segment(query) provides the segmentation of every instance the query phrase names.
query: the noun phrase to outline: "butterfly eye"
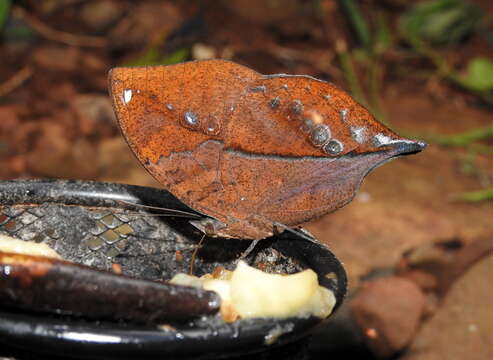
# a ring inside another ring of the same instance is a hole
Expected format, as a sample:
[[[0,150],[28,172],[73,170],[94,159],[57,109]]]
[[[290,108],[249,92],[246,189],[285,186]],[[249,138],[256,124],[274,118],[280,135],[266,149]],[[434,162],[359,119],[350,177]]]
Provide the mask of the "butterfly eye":
[[[324,150],[327,154],[332,155],[337,155],[341,153],[344,149],[344,145],[339,141],[335,139],[331,139],[324,147]]]
[[[319,125],[314,128],[313,129],[310,135],[310,139],[314,146],[322,146],[328,141],[329,141],[331,134],[329,127],[326,125]]]

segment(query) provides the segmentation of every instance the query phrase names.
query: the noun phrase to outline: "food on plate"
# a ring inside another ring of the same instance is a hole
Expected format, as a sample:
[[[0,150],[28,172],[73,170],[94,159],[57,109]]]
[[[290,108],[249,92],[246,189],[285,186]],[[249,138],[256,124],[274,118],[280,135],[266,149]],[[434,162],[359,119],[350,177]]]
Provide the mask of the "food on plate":
[[[329,290],[319,285],[316,273],[311,268],[295,274],[270,274],[249,266],[244,261],[239,261],[235,271],[224,270],[213,275],[207,274],[199,278],[184,274],[176,274],[170,283],[198,287],[217,292],[220,296],[222,301],[221,306],[221,313],[225,321],[229,322],[245,318],[270,317],[282,318],[296,316],[313,316],[324,318],[330,315],[336,302],[334,294]]]
[[[28,255],[50,257],[48,258],[62,259],[62,257],[54,250],[44,243],[37,243],[33,242],[25,241],[8,236],[0,234],[0,251],[5,252]]]

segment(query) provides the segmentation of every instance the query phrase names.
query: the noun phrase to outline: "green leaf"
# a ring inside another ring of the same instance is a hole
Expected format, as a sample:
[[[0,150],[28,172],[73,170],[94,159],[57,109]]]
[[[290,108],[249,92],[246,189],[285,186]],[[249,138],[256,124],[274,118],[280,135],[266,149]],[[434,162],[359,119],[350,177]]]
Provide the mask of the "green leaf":
[[[482,16],[480,9],[475,5],[463,0],[432,0],[418,3],[400,17],[400,31],[404,36],[427,41],[433,44],[447,44],[456,43],[475,30]]]
[[[367,65],[369,63],[370,59],[370,55],[366,49],[360,48],[356,48],[352,49],[351,54],[353,59],[356,63],[363,64]]]
[[[123,65],[125,66],[138,66],[157,65],[159,62],[159,50],[155,47],[151,47],[145,52],[136,58],[130,60]]]
[[[467,74],[461,78],[463,85],[466,87],[476,91],[487,91],[493,89],[493,62],[486,58],[482,57],[475,57],[468,63]]]
[[[11,2],[10,0],[0,0],[0,30],[2,29],[6,22],[8,18]]]
[[[161,64],[164,65],[169,65],[179,63],[184,61],[188,58],[190,54],[190,50],[188,48],[184,48],[178,50],[166,57],[161,60]]]
[[[377,19],[376,29],[374,41],[374,50],[377,54],[385,52],[392,44],[392,36],[390,28],[386,19],[383,13],[379,13]]]
[[[176,51],[169,55],[163,57],[157,47],[151,47],[144,53],[138,57],[127,62],[123,66],[139,66],[162,65],[169,65],[174,64],[185,61],[189,56],[190,50],[186,48],[176,50]]]
[[[361,12],[358,2],[354,0],[338,0],[338,4],[344,11],[361,45],[367,49],[369,49],[371,45],[371,34],[369,28],[365,19]]]
[[[461,194],[458,198],[468,202],[475,202],[473,203],[489,200],[493,200],[493,188],[489,188],[482,190],[473,192],[469,192]]]

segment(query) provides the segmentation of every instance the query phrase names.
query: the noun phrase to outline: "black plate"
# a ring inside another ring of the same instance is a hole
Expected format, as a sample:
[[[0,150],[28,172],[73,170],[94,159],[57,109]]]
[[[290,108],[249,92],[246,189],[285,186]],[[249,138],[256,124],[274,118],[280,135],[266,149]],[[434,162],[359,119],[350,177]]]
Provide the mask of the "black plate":
[[[58,181],[14,181],[0,182],[0,232],[30,241],[44,242],[53,247],[66,259],[103,269],[110,269],[113,263],[121,264],[127,275],[152,280],[168,278],[177,272],[187,272],[193,249],[203,235],[188,224],[188,220],[175,217],[157,217],[155,212],[128,204],[137,203],[194,212],[164,190],[134,186],[88,182]],[[295,341],[305,336],[325,321],[318,318],[258,319],[241,320],[230,324],[224,323],[217,315],[170,324],[164,328],[123,323],[104,322],[46,314],[36,314],[4,309],[0,314],[0,342],[37,352],[82,358],[136,358],[173,356],[184,358],[215,358],[263,351]],[[250,263],[261,262],[268,267],[289,272],[311,267],[318,275],[320,284],[334,291],[338,307],[342,303],[346,290],[346,275],[343,267],[326,246],[291,233],[284,233],[263,241],[247,259]],[[236,259],[251,242],[243,240],[206,238],[195,264],[195,273],[199,275],[211,271],[219,265],[233,269]]]

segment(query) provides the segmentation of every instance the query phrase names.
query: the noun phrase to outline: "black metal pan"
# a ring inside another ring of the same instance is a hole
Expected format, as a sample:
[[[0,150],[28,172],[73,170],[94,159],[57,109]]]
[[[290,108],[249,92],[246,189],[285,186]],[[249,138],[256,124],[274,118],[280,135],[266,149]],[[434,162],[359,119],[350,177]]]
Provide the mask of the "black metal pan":
[[[4,296],[0,309],[0,356],[4,355],[1,348],[18,348],[41,357],[55,355],[76,358],[219,358],[270,351],[303,338],[326,320],[313,317],[277,319],[246,319],[226,324],[218,314],[218,298],[215,293],[197,289],[174,288],[163,282],[179,272],[188,272],[193,255],[203,235],[175,212],[170,216],[161,216],[164,212],[131,204],[140,204],[183,211],[200,216],[163,190],[135,186],[79,181],[0,181],[0,233],[31,241],[46,243],[66,259],[79,265],[54,260],[48,264],[51,272],[50,286],[30,285],[17,302],[7,300],[13,297]],[[294,272],[309,267],[318,274],[320,284],[332,290],[337,300],[336,307],[340,306],[345,295],[347,282],[344,268],[325,245],[291,233],[284,233],[262,241],[245,260],[251,264],[273,271]],[[233,270],[238,258],[249,245],[250,241],[230,239],[214,239],[205,237],[194,262],[194,274],[199,275],[213,271],[219,266]],[[97,288],[83,285],[101,277],[108,283]],[[157,315],[154,310],[159,301],[166,309]],[[19,282],[4,282],[4,287],[19,287]],[[139,302],[145,304],[136,312],[132,301]],[[115,286],[124,281],[131,281],[131,286]],[[122,270],[122,275],[110,273],[116,267]],[[55,303],[59,310],[55,311],[46,303]],[[140,291],[140,284],[146,289],[152,288],[150,293]],[[24,271],[25,262],[20,257],[20,269]]]

